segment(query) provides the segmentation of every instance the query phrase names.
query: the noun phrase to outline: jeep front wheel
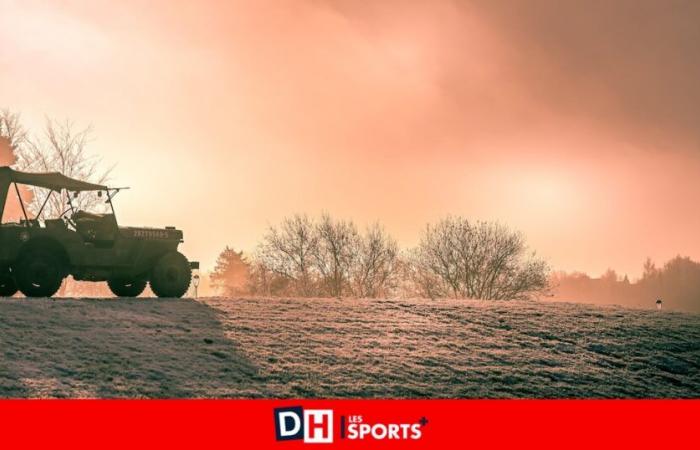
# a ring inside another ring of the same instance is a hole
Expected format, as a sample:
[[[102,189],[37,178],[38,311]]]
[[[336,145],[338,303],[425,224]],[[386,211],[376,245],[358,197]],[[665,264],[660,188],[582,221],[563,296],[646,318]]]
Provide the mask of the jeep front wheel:
[[[150,281],[151,290],[159,297],[174,297],[179,298],[183,296],[189,288],[191,280],[191,270],[190,265],[185,256],[178,252],[170,252],[161,257],[153,268]]]
[[[138,297],[145,289],[147,282],[145,279],[134,279],[132,280],[120,278],[112,278],[107,281],[108,286],[113,294],[118,297]]]
[[[4,268],[0,267],[0,297],[12,297],[18,290],[15,282],[9,268]]]
[[[51,297],[58,291],[64,278],[62,265],[57,257],[50,253],[45,251],[36,251],[25,254],[13,268],[14,279],[19,290],[27,297]]]

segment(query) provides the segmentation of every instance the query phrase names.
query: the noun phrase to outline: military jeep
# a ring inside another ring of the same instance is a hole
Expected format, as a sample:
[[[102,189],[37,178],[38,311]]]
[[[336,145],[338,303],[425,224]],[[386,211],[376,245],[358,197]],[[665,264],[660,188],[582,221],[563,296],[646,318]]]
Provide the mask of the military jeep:
[[[120,227],[117,222],[112,201],[121,188],[113,188],[69,178],[59,173],[27,173],[0,166],[0,217],[2,217],[11,186],[16,193],[23,216],[18,223],[0,224],[0,296],[12,296],[19,290],[27,297],[51,297],[58,291],[64,279],[70,274],[75,280],[99,282],[106,281],[112,293],[119,297],[136,297],[143,292],[148,283],[157,297],[182,297],[189,288],[193,269],[198,268],[198,263],[190,261],[176,249],[183,240],[183,232],[172,227],[154,228]],[[18,185],[26,185],[48,190],[45,202],[34,218],[30,218]],[[79,197],[88,193],[104,199],[104,206],[108,213],[100,214],[81,210],[73,205]],[[42,219],[44,208],[52,195],[63,196],[67,209],[58,217]]]

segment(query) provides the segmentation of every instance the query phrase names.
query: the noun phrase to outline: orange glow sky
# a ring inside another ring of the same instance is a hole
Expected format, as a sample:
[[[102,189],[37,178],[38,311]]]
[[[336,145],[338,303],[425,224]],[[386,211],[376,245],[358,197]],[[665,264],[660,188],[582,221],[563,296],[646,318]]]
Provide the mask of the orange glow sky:
[[[498,220],[523,231],[532,247],[557,269],[586,271],[595,275],[610,267],[637,277],[647,255],[660,262],[679,254],[700,258],[700,3],[676,1],[563,2],[559,1],[384,1],[260,0],[240,2],[140,1],[107,2],[85,1],[47,2],[0,0],[0,106],[21,112],[27,127],[40,128],[44,115],[94,125],[93,151],[115,166],[113,183],[133,187],[116,202],[121,223],[136,225],[176,225],[186,230],[184,252],[209,268],[224,244],[251,251],[267,225],[298,210],[316,214],[323,210],[364,224],[378,219],[406,246],[414,244],[423,225],[450,213],[485,220]]]

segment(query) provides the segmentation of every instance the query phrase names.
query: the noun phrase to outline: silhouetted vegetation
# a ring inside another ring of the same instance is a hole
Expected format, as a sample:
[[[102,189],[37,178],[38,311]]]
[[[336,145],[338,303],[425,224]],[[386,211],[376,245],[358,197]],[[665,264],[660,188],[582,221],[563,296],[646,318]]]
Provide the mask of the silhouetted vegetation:
[[[496,299],[500,300],[528,298],[542,292],[547,286],[547,264],[528,253],[523,237],[498,224],[481,222],[474,224],[463,218],[446,218],[435,225],[426,227],[418,247],[401,253],[395,240],[377,223],[360,233],[353,221],[337,220],[325,213],[318,221],[301,214],[284,219],[280,225],[269,227],[250,263],[244,262],[237,265],[239,274],[245,273],[248,280],[247,293],[255,295],[317,297],[438,297]],[[220,257],[211,281],[216,280],[222,294],[232,289],[234,276],[218,275],[228,271],[232,259],[244,261],[242,255],[226,248]]]
[[[227,246],[220,254],[217,259],[215,268],[209,277],[211,286],[216,289],[222,294],[228,296],[234,296],[247,293],[250,276],[250,265],[243,255],[243,252],[234,250]]]
[[[69,121],[58,121],[47,117],[42,133],[32,133],[23,127],[19,115],[8,110],[0,110],[0,137],[8,143],[12,153],[12,157],[8,164],[18,170],[30,172],[58,172],[72,178],[104,185],[109,178],[110,170],[104,170],[100,167],[101,159],[89,153],[87,148],[92,136],[91,127],[77,128]],[[39,212],[46,201],[42,214],[43,218],[57,218],[68,208],[67,197],[62,195],[50,194],[44,189],[24,186],[23,200],[30,214],[35,215]],[[79,209],[96,211],[104,208],[104,200],[89,193],[84,193],[71,201]]]
[[[303,214],[284,219],[280,225],[270,227],[259,246],[251,267],[250,293],[264,295],[294,295],[306,297],[341,297],[345,296],[374,297],[390,295],[398,266],[398,245],[377,223],[362,233],[358,232],[356,225],[351,221],[337,220],[325,213],[318,222]]]
[[[644,264],[644,272],[640,279],[630,283],[627,276],[621,277],[613,270],[608,270],[601,278],[592,278],[582,273],[569,274],[560,272],[553,274],[551,281],[554,299],[603,304],[618,304],[631,306],[652,307],[657,299],[662,299],[664,308],[692,311],[700,311],[700,264],[687,257],[676,256],[659,269],[649,258]]]
[[[529,298],[542,292],[547,288],[548,267],[546,263],[528,252],[523,236],[497,223],[480,222],[472,223],[462,217],[448,217],[433,225],[428,225],[422,234],[419,245],[410,255],[409,266],[411,275],[421,294],[430,298],[441,297],[504,300]]]

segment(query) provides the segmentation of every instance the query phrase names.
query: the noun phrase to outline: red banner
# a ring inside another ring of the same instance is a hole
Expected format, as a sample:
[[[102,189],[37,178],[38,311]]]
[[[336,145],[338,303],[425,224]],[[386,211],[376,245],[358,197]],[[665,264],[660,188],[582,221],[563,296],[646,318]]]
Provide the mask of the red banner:
[[[610,400],[553,401],[493,400],[313,400],[141,400],[19,400],[0,402],[0,438],[4,448],[86,448],[95,449],[176,448],[272,448],[279,449],[318,448],[474,448],[479,449],[535,447],[539,449],[598,448],[688,448],[697,446],[700,401]]]

